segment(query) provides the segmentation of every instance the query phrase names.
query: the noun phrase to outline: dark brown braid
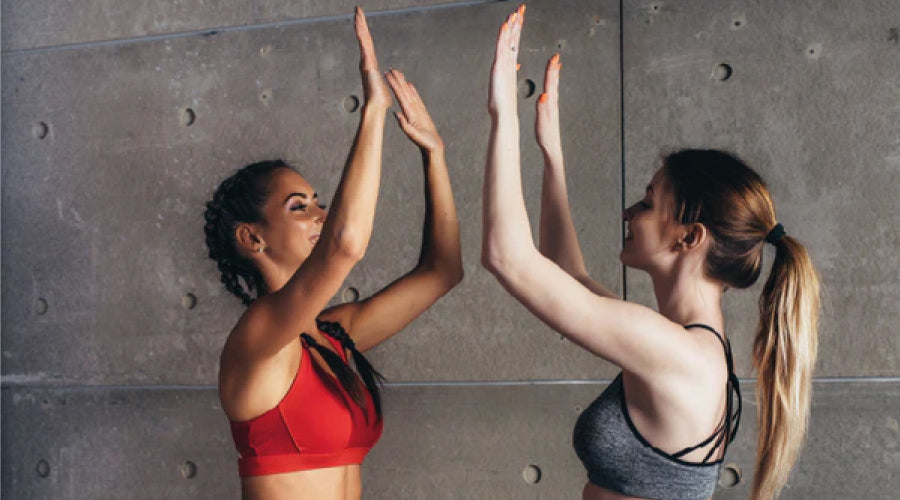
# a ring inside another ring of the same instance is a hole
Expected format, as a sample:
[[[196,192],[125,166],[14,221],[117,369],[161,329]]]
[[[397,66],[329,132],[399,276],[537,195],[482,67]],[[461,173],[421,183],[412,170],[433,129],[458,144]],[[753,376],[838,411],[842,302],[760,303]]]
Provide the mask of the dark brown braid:
[[[204,231],[210,258],[216,261],[221,276],[221,280],[227,290],[239,298],[246,305],[250,305],[255,298],[250,294],[254,292],[257,298],[266,293],[262,277],[257,269],[237,252],[234,231],[240,223],[252,223],[262,221],[261,209],[269,194],[268,182],[273,172],[283,168],[295,170],[280,159],[255,163],[245,166],[223,181],[215,192],[213,199],[206,204]]]

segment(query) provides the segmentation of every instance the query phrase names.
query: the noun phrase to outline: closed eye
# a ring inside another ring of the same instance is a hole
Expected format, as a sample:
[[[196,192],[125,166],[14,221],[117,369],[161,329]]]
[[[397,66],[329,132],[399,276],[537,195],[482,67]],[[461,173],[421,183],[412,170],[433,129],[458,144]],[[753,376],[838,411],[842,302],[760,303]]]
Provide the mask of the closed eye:
[[[301,211],[306,210],[308,206],[307,204],[302,204],[302,203],[290,207],[291,212],[292,211]]]

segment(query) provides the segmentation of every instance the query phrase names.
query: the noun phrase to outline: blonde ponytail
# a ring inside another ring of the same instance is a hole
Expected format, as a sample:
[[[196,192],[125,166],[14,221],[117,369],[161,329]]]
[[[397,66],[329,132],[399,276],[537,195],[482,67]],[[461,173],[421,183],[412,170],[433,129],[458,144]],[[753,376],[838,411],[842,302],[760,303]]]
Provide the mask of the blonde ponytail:
[[[777,497],[787,481],[790,472],[798,457],[806,432],[810,410],[812,374],[817,356],[817,323],[819,311],[819,278],[803,245],[789,236],[783,236],[775,243],[776,253],[772,269],[759,300],[760,319],[754,342],[753,358],[757,375],[756,396],[758,404],[757,420],[759,429],[756,467],[751,496],[752,500],[769,500]]]

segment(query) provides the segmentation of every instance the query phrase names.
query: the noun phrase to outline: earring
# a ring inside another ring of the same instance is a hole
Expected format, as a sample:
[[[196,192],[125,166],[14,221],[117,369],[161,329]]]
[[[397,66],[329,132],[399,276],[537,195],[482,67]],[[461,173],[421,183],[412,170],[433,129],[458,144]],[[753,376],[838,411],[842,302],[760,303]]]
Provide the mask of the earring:
[[[264,251],[264,247],[260,247],[258,248],[257,248],[256,252],[258,253],[262,253]]]

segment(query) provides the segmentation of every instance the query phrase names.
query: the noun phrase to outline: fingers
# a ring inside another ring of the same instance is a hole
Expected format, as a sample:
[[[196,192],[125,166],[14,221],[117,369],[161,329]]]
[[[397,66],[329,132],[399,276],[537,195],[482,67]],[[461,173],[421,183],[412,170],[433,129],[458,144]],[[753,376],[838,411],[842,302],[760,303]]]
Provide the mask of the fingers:
[[[560,61],[559,53],[557,53],[549,59],[545,71],[544,88],[544,92],[538,99],[539,103],[543,103],[547,101],[548,97],[556,100],[558,97],[558,87],[560,70],[562,65]]]
[[[355,24],[356,32],[360,47],[360,70],[377,70],[377,62],[375,54],[374,43],[369,31],[365,15],[361,7],[357,6],[355,13]]]
[[[415,112],[414,105],[414,99],[410,90],[410,85],[406,80],[402,72],[392,69],[386,73],[386,77],[390,86],[400,105],[404,115],[409,117]]]
[[[525,8],[525,4],[522,4],[511,16],[512,21],[510,25],[511,30],[510,34],[512,46],[511,47],[512,51],[517,53],[519,48],[519,43],[521,36],[522,27],[524,19]]]
[[[516,11],[509,15],[506,21],[501,26],[498,37],[497,50],[497,55],[511,54],[514,56],[519,52],[519,43],[524,19],[525,7],[523,3]]]

